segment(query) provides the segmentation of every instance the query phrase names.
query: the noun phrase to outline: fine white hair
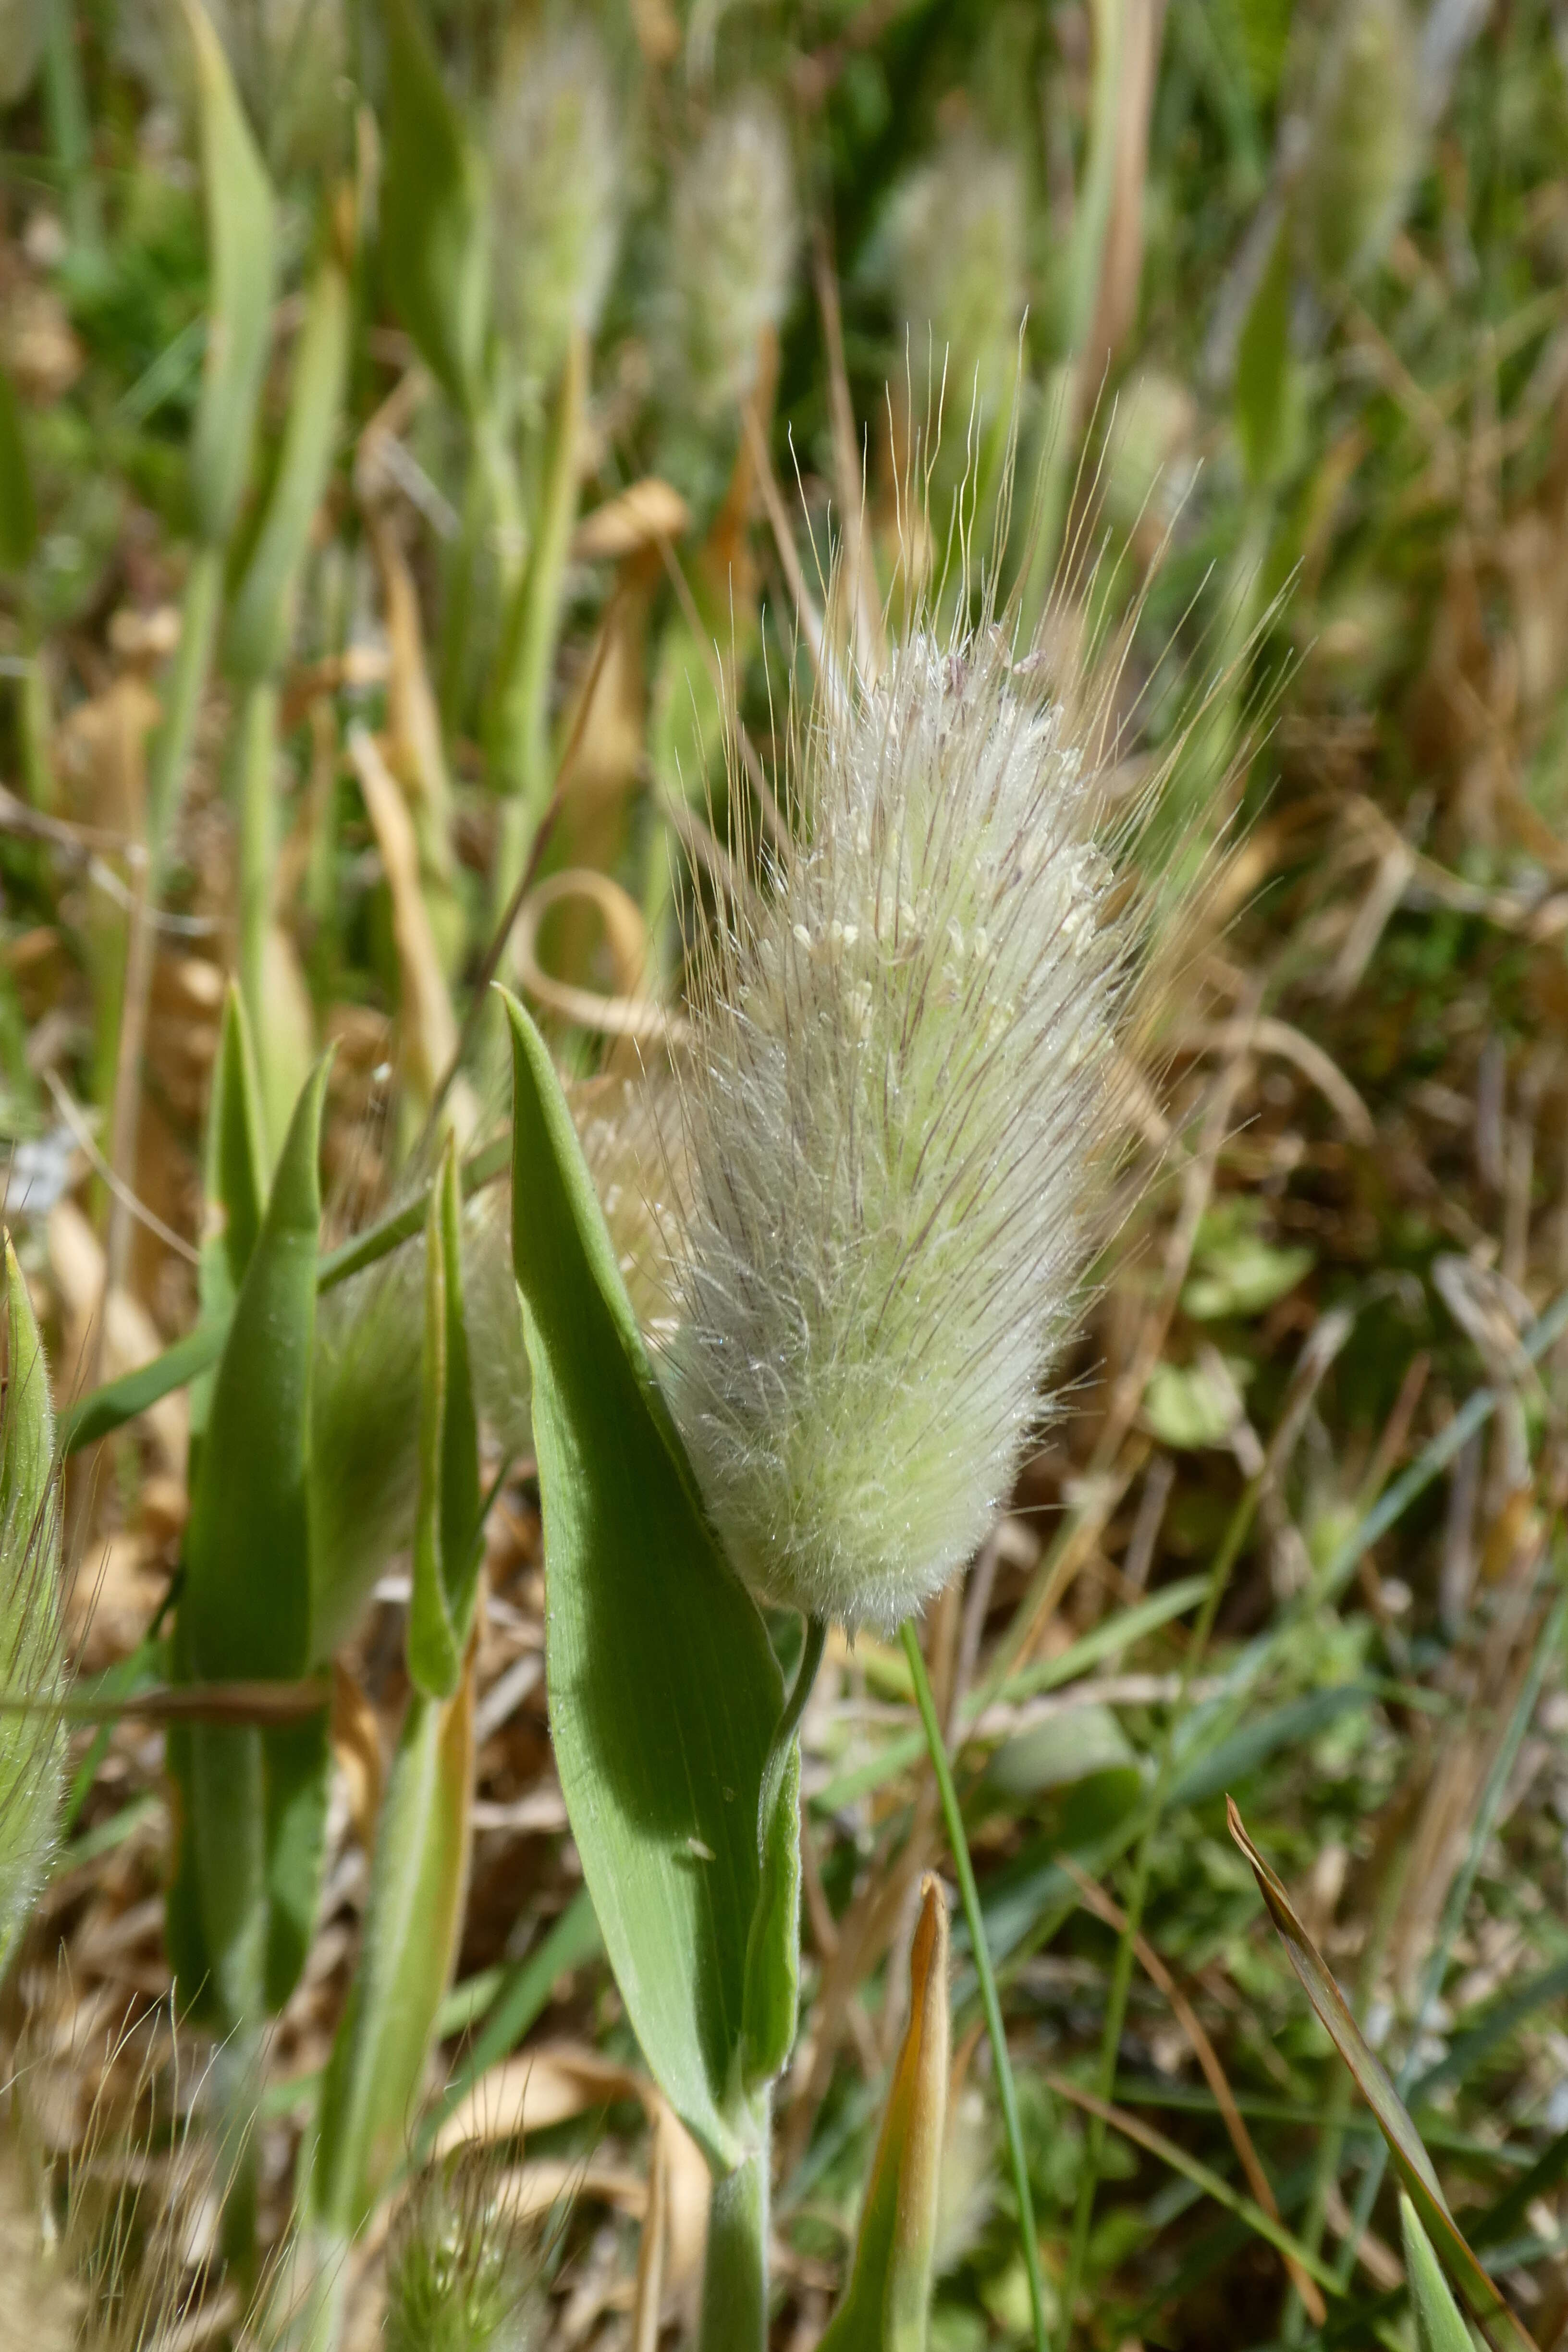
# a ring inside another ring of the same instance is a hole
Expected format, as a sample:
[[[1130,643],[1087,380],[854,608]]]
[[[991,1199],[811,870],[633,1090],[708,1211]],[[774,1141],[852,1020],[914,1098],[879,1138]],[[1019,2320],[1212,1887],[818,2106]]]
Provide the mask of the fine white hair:
[[[991,625],[952,643],[910,635],[875,681],[844,681],[820,698],[800,755],[801,831],[719,940],[698,1008],[684,1110],[689,1197],[676,1263],[677,1326],[664,1364],[673,1407],[718,1530],[757,1597],[847,1625],[890,1629],[932,1597],[970,1555],[1009,1491],[1042,1409],[1042,1386],[1074,1318],[1118,1113],[1117,1046],[1141,946],[1136,895],[1123,888],[1099,835],[1104,762],[1085,747],[1095,732],[1050,699]]]

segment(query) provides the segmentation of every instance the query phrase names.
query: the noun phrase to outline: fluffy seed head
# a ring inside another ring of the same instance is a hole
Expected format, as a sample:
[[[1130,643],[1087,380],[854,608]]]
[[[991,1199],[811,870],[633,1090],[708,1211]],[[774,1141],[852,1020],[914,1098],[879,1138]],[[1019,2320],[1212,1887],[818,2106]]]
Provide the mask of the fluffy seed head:
[[[540,2340],[540,2307],[537,2284],[542,2258],[538,2235],[506,2209],[493,2161],[472,2151],[428,2167],[416,2179],[395,2223],[388,2252],[383,2339],[392,2352],[524,2352]]]
[[[901,329],[907,338],[913,394],[934,413],[941,401],[963,426],[972,411],[982,430],[1007,405],[1016,365],[1018,328],[1026,304],[1026,205],[1017,156],[983,142],[971,128],[951,131],[931,160],[912,173],[893,195],[884,229],[889,269]],[[944,435],[945,446],[963,452],[964,432]]]
[[[508,46],[490,122],[497,231],[494,241],[496,314],[533,383],[547,383],[561,364],[573,327],[594,331],[607,290],[616,250],[619,134],[608,68],[597,37],[586,20],[577,19]]]
[[[797,242],[797,217],[792,163],[784,125],[770,103],[754,95],[715,115],[678,173],[671,202],[670,234],[671,306],[677,364],[684,390],[700,417],[710,417],[746,395],[755,379],[759,348],[764,331],[778,327],[788,303]]]
[[[1420,158],[1420,79],[1415,33],[1404,0],[1345,0],[1327,37],[1319,68],[1300,196],[1300,217],[1309,268],[1327,292],[1353,282],[1379,261],[1404,215]]]
[[[881,680],[837,690],[813,720],[803,751],[804,835],[718,950],[687,1097],[691,1197],[676,1269],[680,1323],[668,1355],[671,1401],[714,1518],[738,1567],[759,1597],[846,1623],[890,1627],[920,1607],[969,1556],[1009,1488],[1039,1408],[1039,1386],[1069,1325],[1091,1232],[1098,1169],[1117,1122],[1111,1057],[1135,961],[1136,928],[1095,831],[1100,774],[1079,728],[990,628],[952,648],[921,635],[903,644]]]

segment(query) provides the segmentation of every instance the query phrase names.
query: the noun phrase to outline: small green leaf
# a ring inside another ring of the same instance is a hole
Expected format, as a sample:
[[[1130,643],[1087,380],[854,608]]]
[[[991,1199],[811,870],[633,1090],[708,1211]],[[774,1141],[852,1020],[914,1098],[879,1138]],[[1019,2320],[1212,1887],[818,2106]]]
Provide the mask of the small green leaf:
[[[0,367],[0,571],[21,572],[31,560],[37,536],[37,511],[24,434],[20,404],[10,375]]]
[[[513,1250],[523,1302],[545,1535],[548,1682],[556,1758],[570,1819],[613,1969],[651,2071],[714,2167],[726,2171],[744,2158],[751,2130],[741,2067],[747,1946],[761,1886],[759,1829],[763,1777],[782,1700],[781,1680],[761,1616],[720,1552],[645,1349],[563,1093],[542,1040],[520,1005],[508,998],[513,1041]]]
[[[191,449],[192,491],[199,536],[210,545],[224,543],[232,530],[247,479],[256,413],[269,350],[276,268],[276,205],[267,173],[234,85],[223,49],[200,0],[183,0],[195,50],[211,278],[203,385]]]
[[[1235,1401],[1227,1387],[1202,1364],[1184,1368],[1163,1361],[1153,1369],[1144,1396],[1141,1417],[1159,1442],[1176,1450],[1198,1450],[1224,1444],[1235,1424]]]
[[[1234,1801],[1226,1799],[1231,1835],[1253,1868],[1266,1906],[1316,2014],[1335,2044],[1371,2107],[1408,2197],[1479,2323],[1508,2352],[1536,2352],[1536,2347],[1470,2249],[1450,2214],[1434,2168],[1412,2121],[1384,2068],[1363,2035],[1329,1969],[1295,1913],[1284,1887],[1251,1842]]]
[[[430,369],[459,407],[471,414],[479,397],[488,306],[489,257],[488,213],[479,159],[443,85],[440,70],[411,0],[381,0],[387,43],[386,156],[382,183],[380,237],[383,270],[389,297]]]
[[[747,2085],[754,2090],[773,2080],[783,2070],[794,2044],[798,2016],[800,1929],[800,1751],[798,1737],[791,1737],[782,1753],[771,1758],[763,1789],[761,1880],[748,1942],[744,2004],[744,2064]]]
[[[187,1616],[191,1668],[202,1679],[290,1678],[302,1675],[310,1656],[310,1588],[306,1480],[320,1201],[318,1149],[328,1064],[323,1058],[300,1094],[241,1288],[216,1379],[187,1530],[182,1615]]]
[[[416,1686],[431,1696],[449,1697],[458,1686],[472,1614],[479,1564],[480,1495],[478,1427],[469,1362],[462,1285],[460,1179],[455,1139],[449,1136],[431,1200],[426,1246],[426,1312],[419,1436],[420,1468],[414,1544],[413,1591],[407,1637],[408,1668]]]
[[[47,1370],[24,1276],[7,1234],[5,1244],[4,1384],[0,1386],[0,1691],[8,1704],[0,1719],[0,1974],[4,1973],[27,1925],[57,1837],[65,1758],[64,1730],[59,1710],[62,1684],[61,1528]]]
[[[473,1756],[471,1675],[465,1674],[456,1696],[444,1702],[416,1696],[410,1703],[380,1816],[368,1900],[363,1957],[322,2086],[318,2151],[312,2168],[311,2198],[319,2217],[331,2229],[357,2234],[409,2145],[412,2118],[457,1954],[467,1884]]]
[[[1415,2314],[1421,2352],[1473,2352],[1472,2338],[1409,2196],[1402,2192],[1399,2202],[1407,2280]]]
[[[264,1216],[268,1186],[259,1088],[247,1017],[237,985],[231,981],[226,994],[210,1096],[205,1157],[205,1187],[207,1213],[220,1248],[226,1291],[209,1299],[204,1276],[203,1302],[204,1318],[228,1314],[243,1282]]]
[[[849,2288],[820,2343],[819,2352],[924,2352],[927,2337],[949,2063],[948,1936],[946,1909],[937,1880],[928,1875],[911,1955],[910,2020],[898,2060],[862,2211]]]
[[[1292,362],[1289,341],[1292,278],[1289,236],[1283,226],[1247,313],[1237,347],[1234,398],[1235,424],[1248,477],[1254,488],[1266,488],[1278,478],[1289,464],[1292,434]]]
[[[347,275],[330,253],[318,267],[295,356],[289,410],[279,466],[262,527],[230,611],[226,643],[226,667],[242,682],[252,683],[276,672],[287,653],[299,574],[313,520],[328,482],[347,373],[352,305]]]
[[[27,1538],[50,1507],[53,1489],[54,1423],[46,1360],[25,1278],[7,1234],[5,1239],[5,1308],[3,1384],[0,1388],[0,1523]]]

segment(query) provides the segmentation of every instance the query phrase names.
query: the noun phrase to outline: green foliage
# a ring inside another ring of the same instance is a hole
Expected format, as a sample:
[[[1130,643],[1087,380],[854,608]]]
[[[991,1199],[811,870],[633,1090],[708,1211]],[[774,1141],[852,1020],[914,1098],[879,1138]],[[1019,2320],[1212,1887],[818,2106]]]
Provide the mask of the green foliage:
[[[334,453],[349,353],[352,307],[349,279],[338,258],[329,253],[317,268],[295,359],[288,418],[275,479],[261,530],[230,607],[226,634],[226,659],[233,676],[249,683],[272,674],[287,653],[300,568]]]
[[[432,1198],[426,1244],[426,1306],[420,1423],[420,1476],[414,1545],[413,1591],[407,1635],[410,1677],[426,1696],[449,1698],[458,1687],[473,1614],[480,1553],[480,1513],[479,1445],[463,1295],[460,1186],[455,1141],[449,1139]]]
[[[607,1951],[650,2069],[717,2171],[739,2163],[753,2129],[742,2078],[747,1948],[761,1888],[759,1831],[763,1780],[782,1689],[761,1617],[716,1548],[635,1320],[567,1108],[544,1046],[521,1007],[509,1001],[513,1046],[513,1244],[533,1381],[533,1418],[551,1577],[547,1663],[558,1770]]]
[[[23,1274],[8,1235],[5,1244],[4,1375],[0,1396],[0,1696],[5,1706],[0,1717],[0,1974],[8,1967],[27,1924],[55,1842],[65,1758],[65,1736],[58,1709],[62,1693],[62,1595],[60,1584],[60,1507],[47,1363]]]
[[[222,545],[235,523],[248,477],[255,417],[270,340],[277,238],[274,197],[221,47],[200,0],[183,0],[195,59],[211,277],[203,386],[191,451],[192,494],[198,530],[207,544]]]
[[[471,413],[480,399],[489,294],[489,227],[480,160],[444,89],[440,69],[411,0],[382,0],[387,47],[387,100],[380,238],[382,269],[389,295],[430,369],[459,408]]]
[[[247,1681],[297,1678],[310,1663],[311,1589],[307,1487],[320,1199],[317,1154],[327,1066],[321,1064],[300,1097],[244,1272],[215,1380],[184,1545],[185,1582],[174,1636],[176,1670],[185,1679]],[[169,1765],[181,1798],[179,1850],[169,1897],[169,1940],[184,1997],[226,2023],[253,2022],[281,2005],[298,1977],[311,1934],[321,1860],[328,1752],[325,1709],[310,1720],[287,1727],[195,1722],[170,1746]],[[228,1075],[213,1154],[243,1221],[255,1169],[253,1108],[244,1073],[244,1029],[231,1013]]]

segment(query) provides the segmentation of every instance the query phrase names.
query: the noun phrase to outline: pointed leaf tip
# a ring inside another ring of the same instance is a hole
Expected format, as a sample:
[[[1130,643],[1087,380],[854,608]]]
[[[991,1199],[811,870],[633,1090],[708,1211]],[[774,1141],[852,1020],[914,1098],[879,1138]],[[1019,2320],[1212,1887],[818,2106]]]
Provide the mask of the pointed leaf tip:
[[[1468,2245],[1449,2211],[1432,2163],[1392,2080],[1365,2040],[1335,1980],[1292,1906],[1285,1888],[1252,1842],[1234,1800],[1226,1795],[1227,1817],[1231,1836],[1252,1867],[1266,1906],[1318,2018],[1336,2045],[1373,2114],[1408,2198],[1478,2322],[1500,2352],[1537,2352],[1532,2337],[1519,2321]]]
[[[818,2352],[921,2352],[926,2342],[949,2072],[948,1916],[940,1882],[928,1873],[911,1950],[910,2018],[894,2073],[861,2217],[849,2286]]]

